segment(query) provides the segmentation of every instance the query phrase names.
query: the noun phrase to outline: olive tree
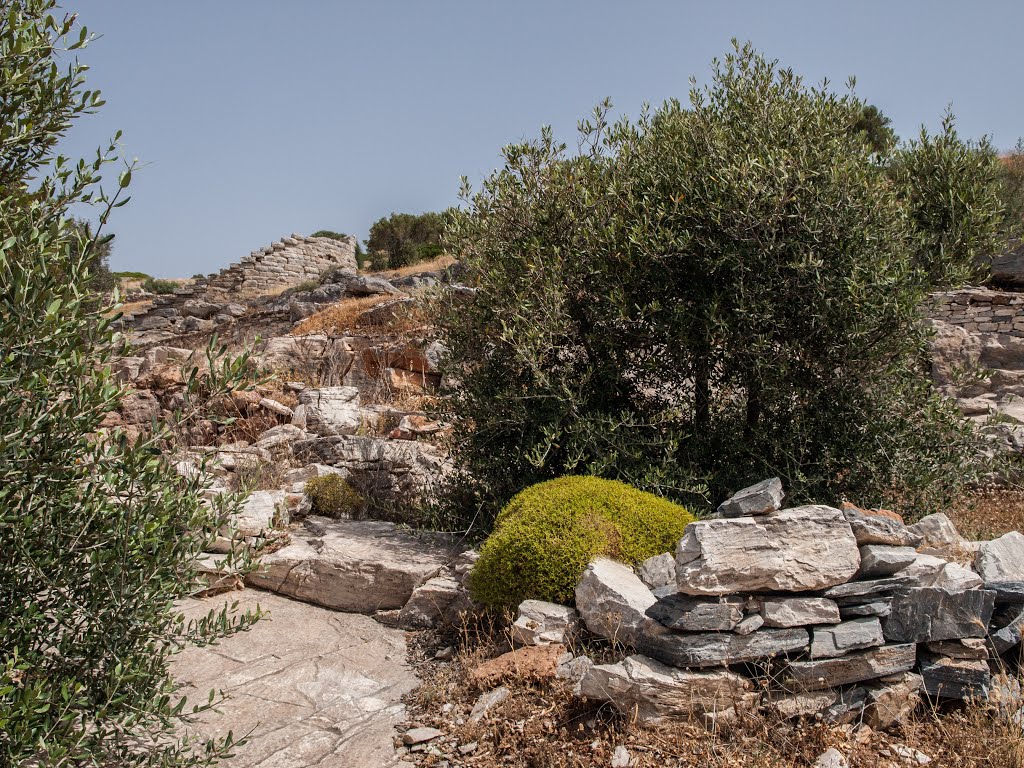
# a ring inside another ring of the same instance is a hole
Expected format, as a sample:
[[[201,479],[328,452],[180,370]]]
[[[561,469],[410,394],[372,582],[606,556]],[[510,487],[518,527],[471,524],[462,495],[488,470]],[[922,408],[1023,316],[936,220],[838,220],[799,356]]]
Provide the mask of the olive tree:
[[[53,0],[0,0],[0,543],[0,764],[15,766],[175,766],[205,764],[231,749],[232,737],[197,745],[175,736],[175,725],[197,709],[178,696],[168,669],[169,657],[187,643],[205,643],[249,625],[257,616],[217,610],[199,621],[185,622],[174,603],[200,586],[196,557],[233,512],[235,499],[221,496],[205,502],[205,472],[181,476],[166,455],[176,447],[172,432],[159,426],[138,439],[101,427],[105,415],[116,408],[125,390],[112,373],[112,361],[125,350],[115,327],[116,306],[98,314],[93,284],[109,237],[102,232],[112,211],[126,202],[132,167],[122,169],[113,192],[104,192],[100,178],[116,159],[115,144],[77,163],[55,154],[58,142],[77,118],[102,106],[99,92],[84,89],[84,67],[71,57],[91,38],[72,15],[59,14]],[[191,419],[206,397],[218,397],[243,381],[247,361],[218,358],[211,347],[204,373],[194,371],[179,421]],[[98,224],[94,230],[77,225],[70,215],[71,205],[91,206]]]
[[[854,95],[808,85],[745,45],[714,63],[711,85],[692,88],[687,106],[672,100],[634,121],[609,122],[607,104],[582,124],[577,153],[570,153],[546,129],[539,140],[506,147],[505,164],[474,193],[465,188],[465,209],[451,221],[447,249],[461,257],[474,297],[455,291],[439,307],[440,327],[450,352],[448,376],[459,384],[446,401],[456,467],[442,511],[449,526],[487,528],[497,509],[521,487],[556,475],[589,473],[620,479],[691,504],[710,505],[746,483],[780,474],[793,501],[835,501],[841,496],[921,513],[937,505],[969,477],[977,446],[969,425],[928,387],[926,330],[918,313],[928,283],[918,264],[920,236],[888,161],[858,128],[866,106]]]

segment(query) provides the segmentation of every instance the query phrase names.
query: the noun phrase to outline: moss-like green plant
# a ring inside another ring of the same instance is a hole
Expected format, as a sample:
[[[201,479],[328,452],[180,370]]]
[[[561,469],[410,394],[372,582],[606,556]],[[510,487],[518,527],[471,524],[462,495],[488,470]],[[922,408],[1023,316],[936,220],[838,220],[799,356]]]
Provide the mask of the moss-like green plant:
[[[363,505],[363,499],[344,478],[337,474],[330,474],[310,479],[304,486],[304,493],[310,500],[313,514],[320,515],[336,519],[343,518],[354,518],[358,517]]]
[[[673,550],[693,516],[683,507],[620,482],[592,477],[572,476],[548,481],[530,487],[516,495],[498,515],[495,529],[481,549],[481,556],[471,575],[470,588],[474,599],[494,607],[515,607],[523,600],[532,598],[561,603],[571,602],[576,584],[588,562],[596,556],[605,556],[633,564],[655,555]]]

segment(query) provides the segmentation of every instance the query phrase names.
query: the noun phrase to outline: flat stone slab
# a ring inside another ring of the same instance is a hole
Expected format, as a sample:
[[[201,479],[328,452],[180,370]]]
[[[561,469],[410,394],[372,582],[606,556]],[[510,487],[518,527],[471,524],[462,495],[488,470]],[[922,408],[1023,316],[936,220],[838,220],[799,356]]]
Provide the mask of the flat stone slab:
[[[835,602],[826,598],[802,597],[764,599],[761,611],[767,627],[789,627],[822,624],[837,624],[841,621],[839,608]]]
[[[884,646],[865,651],[856,651],[840,657],[808,661],[790,661],[782,672],[780,680],[783,685],[794,690],[825,690],[840,686],[874,679],[911,670],[916,663],[916,644],[903,644]]]
[[[211,688],[223,691],[229,698],[188,726],[190,732],[205,739],[222,736],[231,730],[236,738],[252,730],[249,742],[235,750],[235,756],[220,763],[225,768],[337,768],[341,766],[384,768],[400,765],[392,745],[396,726],[405,716],[400,698],[418,684],[406,660],[405,634],[357,614],[341,614],[266,593],[247,590],[209,599],[184,601],[185,616],[194,619],[237,599],[242,610],[259,605],[270,614],[249,630],[207,647],[187,649],[173,659],[172,671],[190,702],[204,703]]]
[[[784,495],[782,483],[780,478],[776,477],[759,482],[752,486],[742,489],[721,504],[717,509],[717,516],[724,518],[730,518],[763,515],[771,513],[781,508]]]
[[[248,575],[247,584],[335,610],[362,613],[402,608],[408,602],[415,588],[432,577],[457,554],[452,538],[444,535],[411,534],[399,531],[393,523],[375,521],[333,520],[310,516],[302,526],[291,533],[292,542],[279,550],[262,557],[263,569]]]
[[[726,632],[716,633],[695,633],[679,634],[667,630],[645,634],[638,643],[638,649],[644,654],[664,663],[681,668],[691,667],[698,668],[750,662],[775,657],[782,654],[802,652],[807,649],[809,642],[808,631],[803,628],[761,629],[745,635]]]
[[[923,678],[924,688],[929,695],[943,698],[966,699],[987,699],[991,682],[991,673],[987,661],[958,659],[924,653],[920,666],[920,672]]]
[[[989,621],[993,613],[995,593],[987,590],[975,589],[952,593],[940,588],[915,588],[894,596],[891,612],[885,624],[885,638],[891,642],[920,642],[982,637],[987,635]]]
[[[718,599],[698,598],[680,594],[675,594],[661,599],[646,611],[647,615],[668,627],[680,631],[726,631],[734,629],[743,618],[744,599],[738,597]]]

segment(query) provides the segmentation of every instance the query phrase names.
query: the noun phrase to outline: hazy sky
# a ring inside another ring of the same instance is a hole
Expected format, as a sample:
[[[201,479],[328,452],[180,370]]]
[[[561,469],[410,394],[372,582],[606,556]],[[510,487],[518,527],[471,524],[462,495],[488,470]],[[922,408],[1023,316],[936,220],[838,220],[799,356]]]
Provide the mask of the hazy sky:
[[[1024,69],[1020,63],[1024,2],[931,0],[876,2],[797,1],[611,2],[603,0],[446,1],[200,0],[64,0],[100,38],[81,57],[90,67],[89,87],[102,89],[108,103],[100,114],[78,123],[63,150],[75,154],[89,153],[120,127],[124,152],[146,164],[132,185],[133,200],[111,222],[117,235],[111,266],[170,277],[214,271],[285,234],[331,228],[365,238],[371,222],[391,212],[442,209],[456,202],[460,175],[477,180],[498,166],[500,146],[536,135],[544,123],[572,144],[576,121],[607,95],[621,112],[636,114],[642,103],[686,96],[689,75],[706,82],[711,59],[728,51],[731,37],[752,41],[760,50],[815,82],[827,77],[840,87],[854,74],[859,95],[882,108],[902,136],[937,125],[945,108],[952,103],[961,133],[974,138],[988,133],[999,148],[1010,148],[1024,132]]]

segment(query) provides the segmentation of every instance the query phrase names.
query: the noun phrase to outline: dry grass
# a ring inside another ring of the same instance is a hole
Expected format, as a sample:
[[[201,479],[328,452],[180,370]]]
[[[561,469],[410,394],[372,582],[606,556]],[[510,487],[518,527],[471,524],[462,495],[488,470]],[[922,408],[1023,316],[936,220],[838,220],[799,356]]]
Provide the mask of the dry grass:
[[[385,279],[396,278],[428,271],[437,271],[445,268],[455,263],[457,260],[453,257],[449,255],[442,255],[433,260],[421,262],[396,269],[383,270],[378,272],[366,271],[365,273],[381,277]]]
[[[354,329],[358,318],[364,311],[393,299],[391,296],[382,296],[376,295],[347,299],[331,305],[325,309],[302,320],[293,330],[291,336],[301,336],[317,334],[332,335],[342,335]]]
[[[994,538],[1013,530],[1024,531],[1024,490],[1016,489],[1004,489],[979,492],[967,497],[950,509],[948,513],[962,534],[969,539],[982,540]]]

